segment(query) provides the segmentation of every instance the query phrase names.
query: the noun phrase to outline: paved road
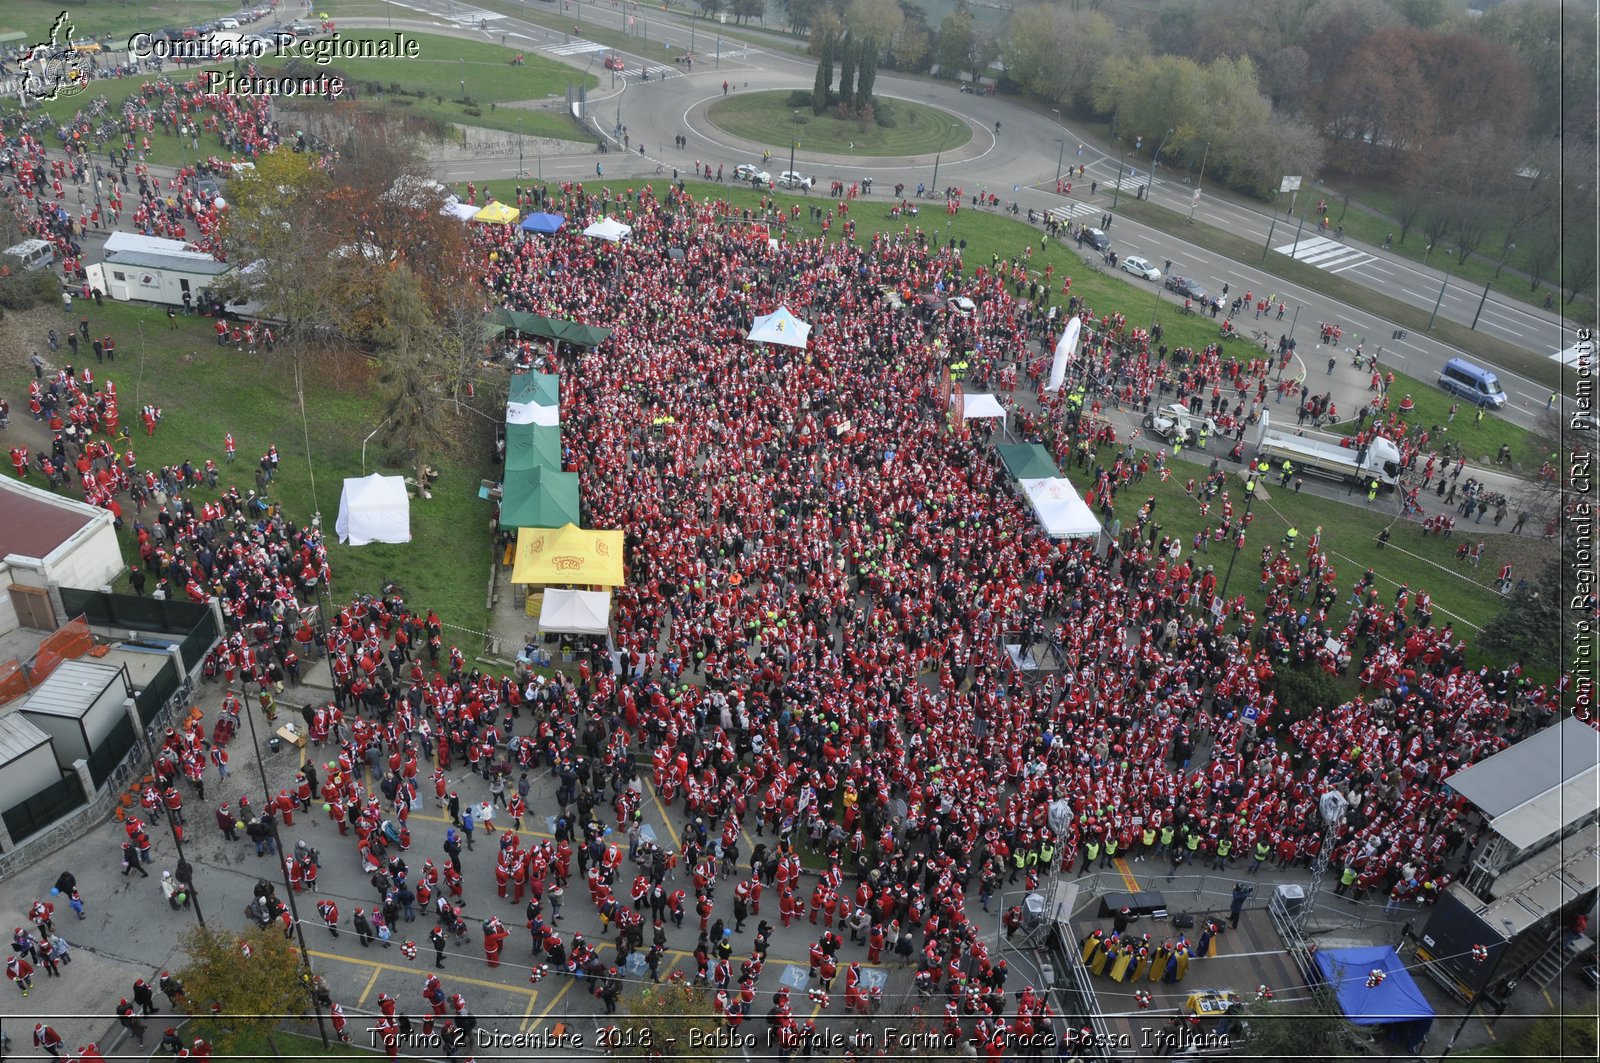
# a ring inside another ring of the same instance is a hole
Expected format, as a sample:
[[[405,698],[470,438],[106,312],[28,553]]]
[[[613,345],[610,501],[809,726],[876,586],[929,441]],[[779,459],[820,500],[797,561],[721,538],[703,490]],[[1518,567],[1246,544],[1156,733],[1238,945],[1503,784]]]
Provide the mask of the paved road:
[[[581,37],[584,24],[620,31],[625,14],[607,4],[583,4],[576,14],[575,35],[449,0],[396,0],[395,5],[430,21],[535,49],[603,75],[602,87],[588,102],[597,137],[625,124],[634,143],[644,139],[649,158],[624,165],[615,155],[606,161],[609,174],[653,173],[656,161],[687,171],[695,158],[730,164],[757,160],[764,147],[781,157],[785,144],[756,145],[731,137],[704,121],[705,107],[720,96],[723,79],[733,82],[735,89],[810,88],[812,65],[786,52],[722,38],[720,52],[706,25],[658,11],[642,13],[633,33],[686,52],[691,46],[699,60],[688,74],[679,64],[648,63],[650,82],[639,81],[640,55],[622,52],[628,69],[618,79],[599,68],[607,48]],[[1063,208],[1075,216],[1097,218],[1109,209],[1119,161],[1066,126],[1003,99],[962,94],[954,85],[880,73],[879,94],[940,107],[973,130],[970,142],[939,157],[939,185],[991,190],[1028,208]],[[1220,194],[1202,196],[1195,217],[1430,311],[1443,290],[1440,318],[1468,324],[1477,312],[1483,289],[1446,279],[1444,272],[1371,248],[1296,229],[1297,217],[1277,216]],[[1394,357],[1396,367],[1429,379],[1455,351],[1414,331],[1401,341],[1390,340],[1395,327],[1308,290],[1264,278],[1254,263],[1233,262],[1165,234],[1119,218],[1114,225],[1117,250],[1175,262],[1173,267],[1217,288],[1226,283],[1259,292],[1275,290],[1313,322],[1334,319]],[[1572,346],[1576,336],[1560,316],[1491,294],[1482,309],[1481,331],[1548,357]],[[874,176],[880,188],[895,181],[933,183],[935,156],[883,159],[826,156],[800,150],[796,167],[826,180]],[[1194,190],[1182,180],[1159,177],[1149,192],[1152,202],[1187,213]],[[1532,410],[1542,407],[1549,389],[1497,366],[1516,405]],[[1054,179],[1061,159],[1087,168],[1070,198],[1054,195]],[[483,161],[446,170],[454,178],[496,176],[510,164]],[[543,163],[549,175],[576,178],[593,169],[578,159]],[[1124,193],[1150,181],[1147,156],[1129,163]],[[679,131],[689,138],[681,152],[665,145]],[[1103,186],[1098,197],[1081,196],[1092,180]]]

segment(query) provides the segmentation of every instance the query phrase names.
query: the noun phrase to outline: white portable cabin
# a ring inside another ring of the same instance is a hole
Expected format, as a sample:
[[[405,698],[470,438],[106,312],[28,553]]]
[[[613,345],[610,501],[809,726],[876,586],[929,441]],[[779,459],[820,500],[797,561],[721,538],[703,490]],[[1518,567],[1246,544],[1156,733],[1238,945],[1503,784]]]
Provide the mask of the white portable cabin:
[[[140,301],[176,306],[183,306],[185,292],[190,296],[190,306],[199,307],[204,292],[234,268],[227,263],[219,262],[209,254],[191,249],[181,241],[120,233],[107,240],[104,262],[86,268],[91,286],[117,301]]]
[[[94,661],[65,660],[14,709],[51,738],[58,764],[62,770],[70,770],[75,759],[85,759],[110,736],[119,719],[125,718],[124,701],[133,694],[123,669]]]

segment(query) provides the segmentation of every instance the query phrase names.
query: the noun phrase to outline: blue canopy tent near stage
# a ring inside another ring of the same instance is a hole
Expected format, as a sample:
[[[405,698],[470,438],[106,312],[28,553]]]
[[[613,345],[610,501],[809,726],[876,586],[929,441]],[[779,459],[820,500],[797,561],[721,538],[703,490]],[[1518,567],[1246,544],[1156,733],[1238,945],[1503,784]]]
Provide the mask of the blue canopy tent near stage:
[[[1339,1007],[1349,1022],[1360,1026],[1388,1026],[1388,1039],[1401,1043],[1414,1053],[1419,1049],[1430,1030],[1435,1014],[1395,950],[1388,946],[1333,949],[1318,952],[1315,958],[1316,966],[1325,984],[1333,991]],[[1379,984],[1368,986],[1374,970],[1385,972]]]

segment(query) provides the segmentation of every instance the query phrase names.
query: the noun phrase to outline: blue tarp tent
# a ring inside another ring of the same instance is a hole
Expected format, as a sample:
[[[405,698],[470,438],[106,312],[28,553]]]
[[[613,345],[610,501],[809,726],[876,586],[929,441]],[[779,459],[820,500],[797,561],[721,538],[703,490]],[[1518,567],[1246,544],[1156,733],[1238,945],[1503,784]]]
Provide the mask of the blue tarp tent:
[[[1435,1014],[1394,949],[1388,946],[1324,950],[1316,954],[1315,963],[1325,983],[1335,994],[1339,1007],[1349,1021],[1361,1026],[1397,1024],[1398,1039],[1408,1044],[1420,1044],[1427,1033]],[[1367,983],[1372,970],[1385,971],[1384,981],[1370,988]]]
[[[558,231],[563,227],[565,220],[563,215],[539,212],[531,214],[522,221],[520,228],[529,231],[547,234],[552,234]]]

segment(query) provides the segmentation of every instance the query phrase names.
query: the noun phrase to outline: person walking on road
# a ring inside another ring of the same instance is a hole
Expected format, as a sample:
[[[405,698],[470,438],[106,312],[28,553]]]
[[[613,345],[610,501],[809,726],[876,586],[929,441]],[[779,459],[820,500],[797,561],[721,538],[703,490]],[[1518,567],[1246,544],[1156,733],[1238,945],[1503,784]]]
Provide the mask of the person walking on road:
[[[21,955],[15,955],[6,962],[7,978],[16,984],[24,998],[28,996],[32,987],[31,979],[34,969],[30,962]]]
[[[122,876],[127,877],[131,871],[137,871],[143,877],[149,878],[148,872],[141,865],[138,853],[131,839],[122,843]]]
[[[143,1039],[146,1031],[146,1026],[135,1014],[135,1008],[126,998],[122,998],[116,1008],[116,1013],[119,1024],[134,1037],[140,1048],[144,1047]]]
[[[1247,899],[1253,894],[1253,887],[1238,882],[1233,889],[1230,906],[1230,923],[1234,930],[1238,928],[1243,909]]]
[[[37,1023],[34,1030],[33,1040],[34,1046],[49,1054],[53,1058],[59,1060],[63,1041],[60,1035],[54,1028],[42,1023]]]
[[[134,980],[133,989],[133,1002],[141,1008],[141,1016],[148,1016],[159,1011],[155,1006],[155,1000],[152,988],[143,978]]]

